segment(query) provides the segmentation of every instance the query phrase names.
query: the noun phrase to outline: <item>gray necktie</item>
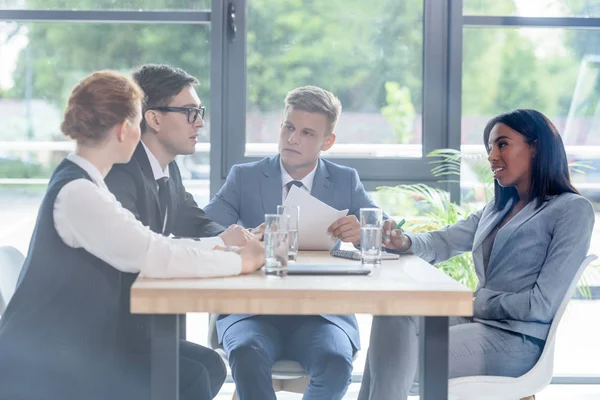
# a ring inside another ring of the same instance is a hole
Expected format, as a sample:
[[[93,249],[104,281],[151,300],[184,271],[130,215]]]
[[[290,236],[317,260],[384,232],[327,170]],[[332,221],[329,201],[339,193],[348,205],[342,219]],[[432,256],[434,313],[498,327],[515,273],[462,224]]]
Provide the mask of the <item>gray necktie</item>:
[[[303,186],[302,182],[295,180],[292,181],[288,182],[285,186],[287,191],[286,194],[286,198],[288,194],[289,195],[290,190],[292,186],[292,185],[296,186],[300,188]]]

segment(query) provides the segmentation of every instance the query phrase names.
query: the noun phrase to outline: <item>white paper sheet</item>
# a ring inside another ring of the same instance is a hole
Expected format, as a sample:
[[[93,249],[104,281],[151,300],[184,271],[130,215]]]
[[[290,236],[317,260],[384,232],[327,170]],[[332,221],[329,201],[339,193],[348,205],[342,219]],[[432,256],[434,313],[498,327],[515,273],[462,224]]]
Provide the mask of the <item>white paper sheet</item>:
[[[327,232],[328,227],[338,219],[347,215],[348,209],[339,211],[315,198],[305,190],[293,185],[282,205],[294,205],[299,206],[300,210],[298,235],[299,233],[299,250],[331,250],[337,239]]]

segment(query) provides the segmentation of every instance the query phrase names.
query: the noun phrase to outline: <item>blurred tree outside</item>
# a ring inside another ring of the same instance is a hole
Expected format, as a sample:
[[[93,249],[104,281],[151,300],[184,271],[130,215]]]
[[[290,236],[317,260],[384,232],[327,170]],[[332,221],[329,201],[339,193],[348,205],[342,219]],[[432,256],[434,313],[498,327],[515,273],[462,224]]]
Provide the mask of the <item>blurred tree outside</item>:
[[[397,139],[396,143],[403,144],[409,143],[412,137],[413,127],[416,115],[414,106],[411,100],[411,94],[409,89],[405,87],[401,87],[397,82],[386,82],[385,84],[387,105],[380,110],[382,114],[390,124],[393,129]]]
[[[249,0],[248,20],[247,89],[248,110],[261,112],[280,110],[286,93],[296,86],[308,84],[318,85],[334,92],[342,101],[344,111],[382,113],[388,121],[403,119],[402,112],[410,113],[409,100],[417,117],[421,114],[422,90],[423,0],[383,0],[375,2],[340,0]],[[200,78],[201,84],[197,89],[204,102],[209,104],[210,32],[209,27],[196,25],[25,23],[17,30],[28,38],[28,51],[22,50],[13,77],[16,85],[2,93],[4,99],[24,100],[27,88],[27,77],[32,76],[32,97],[49,102],[61,110],[74,84],[91,71],[106,68],[127,72],[144,62],[167,63],[181,67]],[[518,107],[535,107],[551,117],[567,115],[581,59],[600,48],[600,30],[556,30],[556,51],[541,51],[535,36],[514,28],[465,28],[463,41],[463,115],[488,117]],[[407,90],[405,104],[396,118],[390,114],[396,100],[386,88],[386,82],[395,82]],[[197,8],[191,0],[151,0],[146,9]],[[515,15],[514,1],[485,3],[490,15]],[[28,9],[64,8],[65,0],[22,0]],[[80,9],[110,9],[115,0],[80,0],[76,6]],[[571,10],[584,9],[590,3],[585,0],[563,2]],[[465,0],[464,14],[482,7],[480,0]],[[407,140],[397,122],[392,122],[398,144]],[[139,8],[139,0],[127,0],[118,5],[120,9]]]

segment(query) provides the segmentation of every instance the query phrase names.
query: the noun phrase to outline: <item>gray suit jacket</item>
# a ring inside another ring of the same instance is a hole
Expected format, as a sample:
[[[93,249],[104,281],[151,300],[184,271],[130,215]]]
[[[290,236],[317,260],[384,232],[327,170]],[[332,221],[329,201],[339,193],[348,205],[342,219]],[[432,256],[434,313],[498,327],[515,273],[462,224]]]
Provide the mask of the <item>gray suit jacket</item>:
[[[427,233],[407,233],[413,243],[410,251],[432,263],[439,263],[464,252],[472,251],[475,267],[479,282],[474,295],[474,318],[478,322],[545,340],[551,323],[562,299],[578,268],[588,253],[595,217],[592,205],[584,198],[571,192],[553,196],[536,209],[536,202],[531,202],[498,231],[491,252],[488,266],[484,267],[482,244],[484,240],[510,209],[511,202],[500,212],[494,211],[493,202],[464,220],[440,230]]]
[[[251,163],[236,165],[232,168],[224,185],[204,210],[212,220],[224,226],[236,223],[248,228],[255,227],[264,222],[264,214],[277,212],[277,207],[282,201],[282,185],[279,155]],[[339,210],[349,209],[348,214],[359,217],[360,208],[367,207],[372,208],[377,206],[369,199],[356,170],[320,159],[314,179],[311,194],[323,202]],[[360,348],[360,342],[357,321],[353,315],[323,315],[324,318],[341,328],[348,336],[356,349]],[[222,335],[229,326],[238,321],[249,317],[249,315],[220,315],[216,325],[221,343]]]

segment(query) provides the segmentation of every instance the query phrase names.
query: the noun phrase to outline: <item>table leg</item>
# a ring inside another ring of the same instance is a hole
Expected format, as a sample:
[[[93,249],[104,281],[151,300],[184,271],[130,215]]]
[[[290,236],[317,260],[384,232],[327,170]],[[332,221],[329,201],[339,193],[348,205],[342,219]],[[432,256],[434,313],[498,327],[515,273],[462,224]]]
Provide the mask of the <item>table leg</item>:
[[[179,316],[179,338],[183,340],[186,340],[186,331],[187,333],[186,324],[186,314],[182,314],[180,315]]]
[[[448,346],[449,324],[448,317],[423,317],[421,324],[421,329],[419,337],[420,343],[420,355],[419,376],[420,400],[446,400],[448,396]]]
[[[151,383],[150,387],[151,391],[151,400],[179,400],[179,328],[178,315],[153,315],[151,326]]]

